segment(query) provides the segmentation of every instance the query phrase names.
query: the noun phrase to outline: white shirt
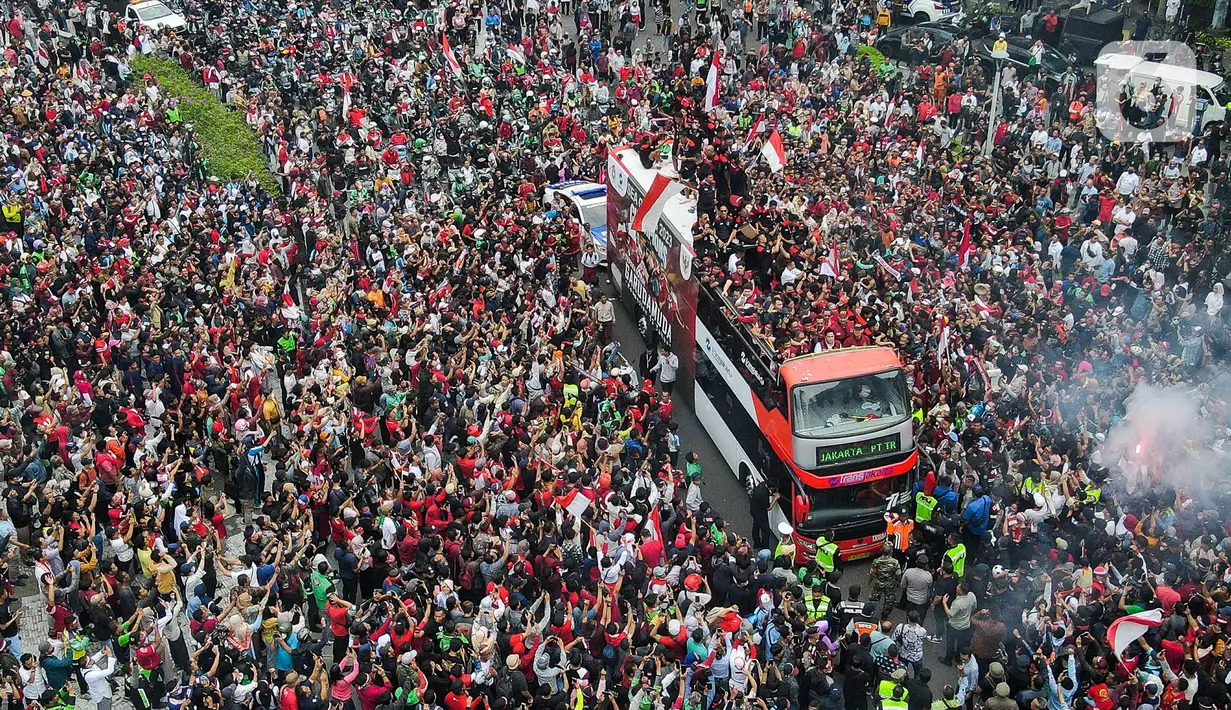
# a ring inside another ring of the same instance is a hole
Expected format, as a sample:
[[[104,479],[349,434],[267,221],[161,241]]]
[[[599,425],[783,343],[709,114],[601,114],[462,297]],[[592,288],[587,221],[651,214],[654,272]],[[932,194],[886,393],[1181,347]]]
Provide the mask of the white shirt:
[[[666,357],[661,357],[653,369],[659,371],[660,377],[660,381],[666,383],[675,381],[679,365],[678,356],[673,353],[669,353]]]
[[[1141,182],[1140,176],[1134,172],[1129,171],[1125,171],[1120,177],[1117,182],[1117,191],[1124,196],[1130,196],[1137,189]]]
[[[96,665],[82,670],[82,675],[88,688],[91,699],[96,700],[104,698],[108,699],[112,698],[112,691],[107,680],[114,672],[116,668],[116,658],[108,656],[105,666]]]
[[[31,701],[37,701],[47,689],[46,679],[41,666],[37,665],[33,669],[19,668],[19,674],[23,684],[23,695],[26,700]]]
[[[1135,221],[1136,216],[1132,209],[1124,205],[1119,205],[1113,210],[1112,219],[1115,224],[1115,234],[1119,234],[1130,228]]]
[[[382,542],[384,549],[389,550],[395,546],[396,542],[397,525],[391,516],[384,516],[381,524]]]
[[[132,546],[124,540],[122,536],[118,536],[109,541],[112,550],[119,561],[127,563],[133,559],[134,553]]]

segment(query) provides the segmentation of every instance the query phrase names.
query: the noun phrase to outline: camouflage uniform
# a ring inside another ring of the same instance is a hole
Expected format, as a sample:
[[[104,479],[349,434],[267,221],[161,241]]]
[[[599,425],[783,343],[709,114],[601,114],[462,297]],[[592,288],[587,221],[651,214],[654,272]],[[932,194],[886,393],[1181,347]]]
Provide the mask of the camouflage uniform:
[[[874,560],[870,572],[871,595],[868,601],[877,602],[883,600],[881,608],[882,616],[886,615],[894,608],[897,596],[897,590],[901,574],[901,568],[900,564],[890,551],[881,555]]]

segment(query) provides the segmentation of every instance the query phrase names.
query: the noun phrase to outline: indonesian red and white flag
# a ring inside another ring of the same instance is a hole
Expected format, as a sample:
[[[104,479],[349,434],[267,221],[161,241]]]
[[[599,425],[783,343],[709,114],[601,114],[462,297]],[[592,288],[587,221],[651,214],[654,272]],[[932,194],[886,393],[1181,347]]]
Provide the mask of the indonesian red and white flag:
[[[683,189],[683,184],[669,178],[659,173],[655,175],[654,181],[643,199],[631,224],[632,229],[641,232],[647,231],[647,223],[649,229],[654,229],[668,201]]]
[[[786,164],[786,156],[780,135],[776,129],[766,138],[760,152],[768,164],[772,172],[776,173],[782,171]]]
[[[744,143],[744,149],[747,150],[753,143],[760,133],[765,123],[765,118],[762,116],[754,123],[749,134]]]
[[[963,235],[958,251],[958,257],[959,265],[964,268],[968,265],[970,254],[975,250],[971,240],[971,224],[968,219],[964,224]]]
[[[652,539],[662,541],[661,520],[661,515],[658,506],[653,506],[648,516],[648,520],[645,528],[649,530]]]
[[[347,71],[339,74],[336,80],[343,90],[342,113],[344,119],[349,112],[351,104],[351,91],[354,85],[357,83],[358,79],[352,72]]]
[[[517,44],[509,44],[507,51],[508,56],[519,64],[524,66],[526,63],[526,56],[523,50]]]
[[[450,45],[446,34],[442,34],[442,51],[447,65],[451,72],[460,80],[464,74],[463,69],[456,57]]]
[[[822,260],[819,271],[822,276],[829,276],[836,279],[840,276],[841,270],[841,266],[838,247],[836,241],[829,247],[826,257]]]
[[[40,66],[45,69],[50,67],[51,61],[51,55],[47,47],[40,42],[38,49],[37,56],[37,60]]]
[[[1108,629],[1107,635],[1108,641],[1114,653],[1118,656],[1131,644],[1141,637],[1151,629],[1161,626],[1163,614],[1162,609],[1153,609],[1114,620]]]
[[[715,50],[713,54],[711,63],[706,81],[706,90],[704,104],[704,111],[709,112],[714,111],[719,102],[720,88],[720,80],[723,64],[723,60],[719,51]]]

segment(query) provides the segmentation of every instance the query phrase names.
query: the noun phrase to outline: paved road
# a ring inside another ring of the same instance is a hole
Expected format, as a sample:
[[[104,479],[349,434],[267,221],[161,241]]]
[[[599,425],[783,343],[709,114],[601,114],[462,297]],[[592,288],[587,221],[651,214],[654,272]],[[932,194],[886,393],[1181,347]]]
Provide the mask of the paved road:
[[[682,452],[697,451],[705,473],[704,497],[732,526],[735,531],[746,536],[751,534],[752,519],[749,512],[747,491],[738,481],[731,469],[689,407],[679,397],[675,401],[675,419],[679,424],[679,433]],[[604,274],[602,278],[604,289],[611,295],[616,307],[616,320],[612,335],[620,345],[620,351],[629,362],[634,364],[645,348],[629,311],[620,300],[608,277]]]

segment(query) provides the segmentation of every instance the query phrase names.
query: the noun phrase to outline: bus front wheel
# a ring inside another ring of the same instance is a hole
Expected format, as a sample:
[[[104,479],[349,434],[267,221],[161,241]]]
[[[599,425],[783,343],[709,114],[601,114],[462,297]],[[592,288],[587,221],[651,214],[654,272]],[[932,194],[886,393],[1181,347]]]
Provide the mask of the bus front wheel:
[[[736,472],[737,479],[743,486],[750,494],[757,482],[753,474],[754,473],[750,465],[745,461],[741,461]]]

